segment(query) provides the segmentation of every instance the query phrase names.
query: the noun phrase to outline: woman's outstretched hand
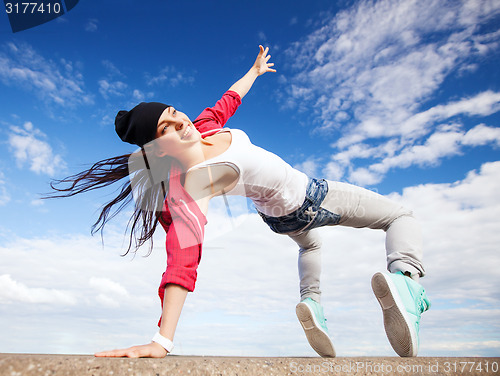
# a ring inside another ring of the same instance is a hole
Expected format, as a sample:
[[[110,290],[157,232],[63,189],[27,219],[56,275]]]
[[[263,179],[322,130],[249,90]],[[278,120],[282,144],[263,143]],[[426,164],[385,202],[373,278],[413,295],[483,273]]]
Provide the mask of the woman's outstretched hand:
[[[119,349],[110,351],[106,351],[100,352],[95,354],[96,357],[120,357],[139,358],[143,357],[156,358],[162,358],[166,356],[167,352],[162,346],[155,342],[151,342],[150,344],[143,345],[130,347],[125,349]]]
[[[232,85],[229,90],[237,92],[242,99],[248,92],[257,78],[267,72],[276,72],[276,70],[270,67],[274,67],[274,63],[269,63],[270,55],[268,55],[269,47],[264,48],[262,45],[259,45],[260,51],[254,63],[248,72],[239,80]]]
[[[253,67],[256,71],[257,75],[259,76],[267,72],[277,72],[275,71],[277,70],[270,68],[274,66],[274,63],[270,63],[268,62],[272,55],[268,55],[269,49],[269,47],[264,48],[262,45],[259,45],[260,51],[253,66]]]

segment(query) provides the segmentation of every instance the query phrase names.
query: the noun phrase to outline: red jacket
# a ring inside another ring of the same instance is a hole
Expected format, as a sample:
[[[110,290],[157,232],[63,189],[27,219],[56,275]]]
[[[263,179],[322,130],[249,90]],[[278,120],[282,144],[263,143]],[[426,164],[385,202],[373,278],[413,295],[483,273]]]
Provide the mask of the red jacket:
[[[163,306],[164,291],[167,284],[171,283],[182,286],[192,292],[197,278],[197,270],[201,257],[204,234],[204,227],[208,221],[193,199],[183,187],[184,179],[184,173],[178,163],[173,163],[170,173],[169,182],[169,188],[160,221],[167,234],[166,239],[167,267],[163,275],[158,292]],[[233,91],[227,91],[213,107],[205,109],[193,123],[203,137],[212,135],[221,129],[236,110],[241,103],[240,95]]]

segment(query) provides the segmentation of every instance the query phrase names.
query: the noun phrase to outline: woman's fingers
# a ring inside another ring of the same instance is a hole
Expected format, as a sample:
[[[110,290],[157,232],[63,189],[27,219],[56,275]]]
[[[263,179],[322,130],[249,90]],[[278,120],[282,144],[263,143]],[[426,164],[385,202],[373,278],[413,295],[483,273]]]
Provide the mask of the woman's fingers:
[[[266,56],[269,51],[269,47],[264,48],[262,45],[259,45],[260,50],[259,52],[259,56],[260,56],[264,58],[266,58]]]
[[[135,347],[131,347],[129,348],[123,349],[119,349],[108,351],[99,352],[94,355],[97,357],[137,357],[141,356],[139,349]]]
[[[150,343],[145,345],[135,346],[124,349],[115,349],[117,350],[99,352],[94,355],[97,357],[127,357],[131,358],[148,357],[160,358],[166,356],[167,353],[165,349],[159,345],[154,343]]]
[[[121,357],[126,356],[125,353],[125,349],[118,349],[116,350],[99,352],[94,355],[97,357]]]

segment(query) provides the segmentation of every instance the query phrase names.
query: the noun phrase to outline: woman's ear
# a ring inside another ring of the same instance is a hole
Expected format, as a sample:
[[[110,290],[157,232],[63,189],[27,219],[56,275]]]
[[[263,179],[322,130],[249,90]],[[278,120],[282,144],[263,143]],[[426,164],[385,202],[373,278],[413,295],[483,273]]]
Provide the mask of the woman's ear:
[[[158,143],[154,140],[143,146],[146,152],[146,154],[153,155],[158,158],[165,157],[163,156],[167,155],[166,151],[162,150]]]

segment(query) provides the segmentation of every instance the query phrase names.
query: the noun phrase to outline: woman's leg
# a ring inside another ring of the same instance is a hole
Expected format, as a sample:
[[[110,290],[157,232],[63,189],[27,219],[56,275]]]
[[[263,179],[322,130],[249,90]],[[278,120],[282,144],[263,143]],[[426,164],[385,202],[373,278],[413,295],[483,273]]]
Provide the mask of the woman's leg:
[[[296,313],[300,323],[304,330],[307,339],[312,348],[322,357],[335,357],[335,350],[331,339],[329,335],[325,317],[320,302],[320,284],[321,262],[321,240],[317,230],[312,229],[299,235],[289,235],[300,246],[298,263],[300,280],[300,289],[301,301],[296,308]]]
[[[386,233],[386,249],[388,270],[392,273],[400,271],[404,273],[409,273],[414,280],[425,274],[422,262],[422,238],[420,226],[410,211],[399,204],[381,195],[363,188],[345,183],[328,181],[329,191],[320,207],[340,215],[339,225],[361,228],[383,229]]]
[[[299,246],[298,266],[300,282],[300,291],[301,301],[309,297],[320,304],[320,284],[321,262],[321,239],[318,231],[314,229],[298,235],[290,235],[290,238],[294,240]]]
[[[340,220],[336,219],[335,224],[358,228],[383,229],[386,233],[386,249],[388,270],[392,273],[388,276],[378,272],[372,279],[372,288],[383,310],[385,330],[392,347],[401,356],[416,356],[418,349],[418,338],[420,315],[431,306],[422,286],[398,272],[409,275],[416,280],[425,273],[422,263],[422,243],[420,227],[410,211],[398,204],[374,192],[345,183],[335,182],[328,182],[328,192],[320,208],[340,216]],[[299,235],[290,236],[300,245],[299,262],[300,286],[302,299],[309,297],[319,303],[320,293],[321,243],[314,229]],[[334,351],[325,326],[325,331],[321,331],[318,319],[311,325],[312,317],[324,320],[322,309],[314,310],[315,304],[307,301],[301,301],[297,307],[297,314],[311,346],[322,356],[329,349],[329,356],[334,356]],[[301,316],[302,311],[309,314]],[[312,209],[310,214],[316,213]],[[326,222],[322,225],[332,224]]]

